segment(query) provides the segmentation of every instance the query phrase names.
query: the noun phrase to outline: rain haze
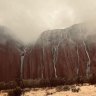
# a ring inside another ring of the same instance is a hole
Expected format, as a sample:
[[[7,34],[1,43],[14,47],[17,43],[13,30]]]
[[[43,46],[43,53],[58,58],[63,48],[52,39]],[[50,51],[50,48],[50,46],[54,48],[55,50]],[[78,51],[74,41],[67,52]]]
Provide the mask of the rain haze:
[[[96,17],[96,0],[0,0],[0,25],[2,25],[10,29],[11,31],[10,33],[14,34],[16,37],[26,44],[36,41],[39,36],[43,31],[53,29],[58,29],[65,28],[79,22],[86,21],[90,19],[92,19]]]

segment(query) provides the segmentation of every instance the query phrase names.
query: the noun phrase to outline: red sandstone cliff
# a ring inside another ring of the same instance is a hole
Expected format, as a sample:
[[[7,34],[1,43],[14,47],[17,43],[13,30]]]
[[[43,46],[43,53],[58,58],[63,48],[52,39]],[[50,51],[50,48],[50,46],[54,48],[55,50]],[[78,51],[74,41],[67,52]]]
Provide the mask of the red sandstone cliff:
[[[77,24],[65,29],[63,29],[49,30],[41,34],[40,38],[39,38],[35,44],[27,48],[26,52],[24,56],[24,63],[25,64],[21,64],[21,60],[20,54],[21,55],[20,47],[21,45],[10,36],[7,34],[5,34],[4,28],[0,27],[0,77],[0,82],[3,81],[10,81],[15,80],[15,79],[20,77],[21,75],[21,65],[22,65],[23,69],[23,78],[26,79],[45,79],[64,78],[68,80],[70,80],[79,77],[84,77],[82,78],[88,77],[93,74],[96,75],[96,40],[95,42],[96,35],[92,35],[94,34],[88,36],[86,35],[88,31],[96,31],[94,30],[88,30],[84,24]]]
[[[6,28],[2,27],[0,27],[0,82],[5,81],[5,82],[15,80],[17,77],[18,76],[20,75],[20,57],[19,48],[20,44],[16,41],[13,39],[12,38],[10,35],[8,35],[6,31],[7,31]]]
[[[93,42],[91,39],[95,38],[95,36],[86,36],[87,32],[86,34],[87,31],[91,31],[93,30],[88,30],[84,24],[77,24],[65,29],[50,30],[43,33],[42,33],[40,37],[37,41],[35,45],[31,46],[31,48],[29,48],[26,54],[24,62],[24,79],[36,79],[40,78],[44,79],[59,78],[64,78],[70,80],[77,77],[77,76],[82,77],[89,77],[92,73],[96,74],[96,42]]]

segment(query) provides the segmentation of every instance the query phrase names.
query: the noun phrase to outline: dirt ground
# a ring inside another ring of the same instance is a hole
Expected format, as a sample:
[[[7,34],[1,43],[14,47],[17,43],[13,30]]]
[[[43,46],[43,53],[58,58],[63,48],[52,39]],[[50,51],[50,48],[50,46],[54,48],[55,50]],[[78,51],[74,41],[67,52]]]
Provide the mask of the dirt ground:
[[[96,86],[94,85],[86,85],[88,84],[81,86],[76,86],[81,89],[80,90],[79,92],[72,92],[72,90],[67,91],[59,90],[59,91],[56,89],[58,88],[56,87],[52,88],[40,88],[30,89],[26,89],[26,92],[21,96],[96,96]],[[3,91],[1,91],[0,94],[0,96],[7,96],[7,93]],[[59,87],[58,87],[59,88],[61,89],[60,87],[62,87],[63,86],[61,86]]]

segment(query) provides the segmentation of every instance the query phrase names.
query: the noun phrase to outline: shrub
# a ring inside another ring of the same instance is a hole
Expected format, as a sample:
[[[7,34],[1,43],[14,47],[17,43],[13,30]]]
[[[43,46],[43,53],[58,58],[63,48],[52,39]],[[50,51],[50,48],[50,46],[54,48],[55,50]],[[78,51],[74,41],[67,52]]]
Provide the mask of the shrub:
[[[22,92],[21,88],[19,87],[15,87],[17,88],[13,89],[8,92],[8,96],[21,96]]]
[[[71,88],[67,85],[65,86],[64,86],[63,90],[65,91],[69,91],[70,89]]]
[[[79,92],[80,90],[80,88],[77,88],[75,87],[71,89],[73,93],[74,92]]]
[[[50,96],[54,94],[56,92],[51,93],[53,92],[48,92],[47,91],[46,96]]]
[[[70,86],[68,85],[64,85],[66,86],[58,86],[56,89],[56,91],[60,92],[61,91],[69,91],[70,90]]]
[[[64,85],[65,83],[65,79],[57,78],[53,78],[55,79],[49,79],[49,83],[50,87],[54,87],[60,85]]]
[[[28,88],[26,87],[30,88],[32,84],[31,85],[31,81],[27,80],[23,80],[24,86],[24,88]]]
[[[96,84],[96,75],[94,74],[90,77],[89,82],[91,84]]]
[[[38,80],[23,80],[24,88],[30,88],[41,87],[40,85],[41,81],[40,79]]]
[[[0,84],[0,90],[6,89],[5,88],[5,84],[6,83],[2,82]]]
[[[17,87],[17,85],[15,81],[11,81],[5,84],[5,89],[12,89]]]

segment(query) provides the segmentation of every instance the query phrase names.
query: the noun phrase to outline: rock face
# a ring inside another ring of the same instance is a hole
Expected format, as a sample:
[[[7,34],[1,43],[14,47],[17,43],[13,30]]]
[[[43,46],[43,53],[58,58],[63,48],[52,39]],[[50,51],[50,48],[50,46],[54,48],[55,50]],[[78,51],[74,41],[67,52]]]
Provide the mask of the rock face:
[[[20,44],[13,39],[12,38],[12,37],[8,35],[6,31],[7,31],[6,28],[2,27],[0,27],[0,82],[6,81],[4,82],[6,82],[14,80],[20,75],[20,54],[19,50]]]
[[[86,78],[93,74],[96,74],[96,42],[93,42],[93,37],[95,38],[96,36],[90,36],[92,35],[87,36],[88,31],[94,31],[95,29],[94,30],[90,30],[83,24],[77,24],[65,29],[60,29],[45,31],[47,32],[42,33],[40,37],[35,44],[28,49],[24,60],[24,66],[23,71],[24,79],[45,79],[60,78],[64,78],[68,80],[75,79],[73,78],[81,77]]]
[[[35,44],[29,47],[24,51],[23,49],[22,53],[20,49],[22,47],[20,43],[19,43],[6,33],[6,32],[5,28],[0,27],[0,77],[0,82],[5,81],[5,82],[14,80],[17,78],[23,77],[23,79],[47,79],[45,80],[59,79],[72,80],[79,77],[84,78],[88,78],[93,75],[96,76],[96,35],[87,35],[91,32],[95,33],[96,28],[89,28],[84,25],[86,24],[77,24],[65,29],[63,29],[49,30],[45,32],[42,33],[40,37]],[[21,57],[21,53],[23,54]]]

